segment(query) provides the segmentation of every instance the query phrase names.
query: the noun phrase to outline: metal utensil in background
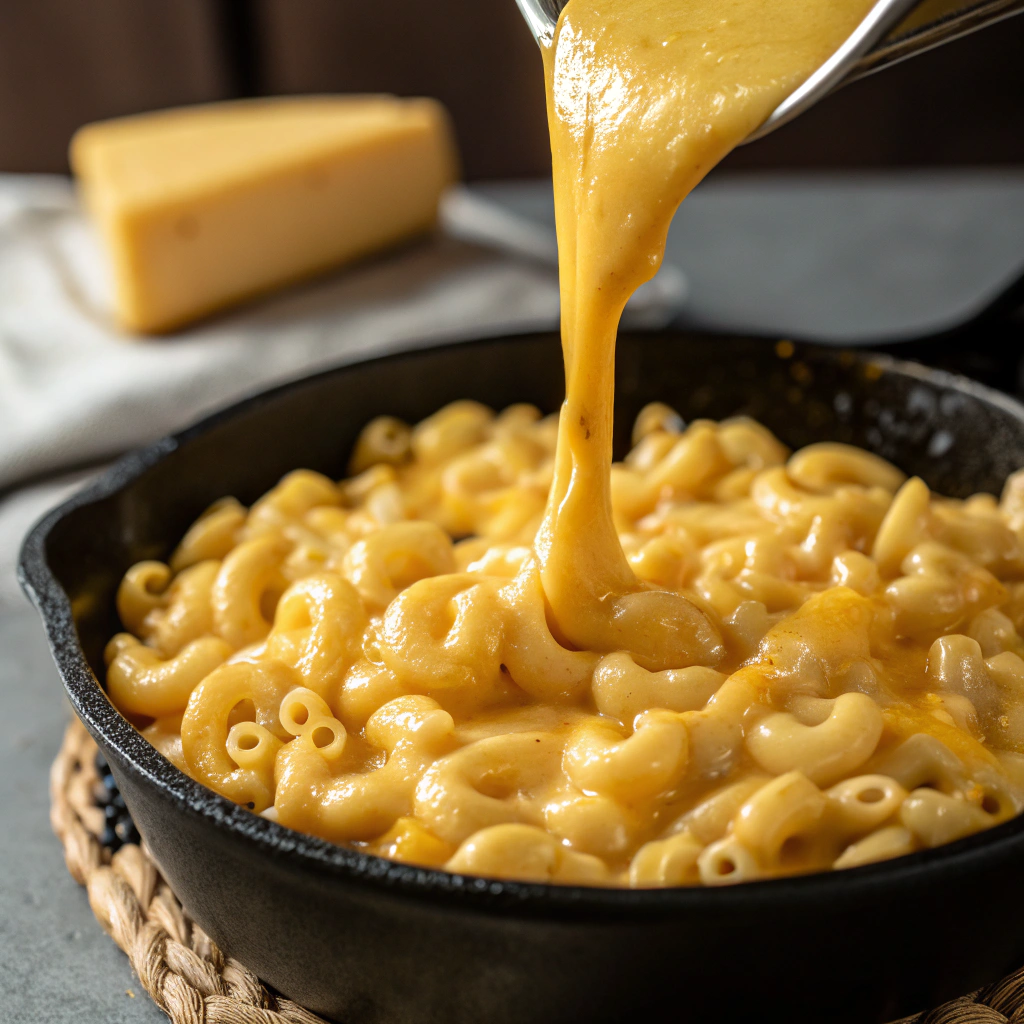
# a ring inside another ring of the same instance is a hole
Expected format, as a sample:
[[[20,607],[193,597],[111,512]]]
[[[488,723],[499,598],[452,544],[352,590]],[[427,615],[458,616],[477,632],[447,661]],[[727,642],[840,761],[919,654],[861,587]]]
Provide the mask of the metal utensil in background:
[[[1024,12],[1024,0],[878,0],[858,27],[826,62],[772,112],[765,122],[744,141],[750,142],[763,137],[809,108],[838,87],[1016,14]],[[538,44],[547,45],[552,41],[558,16],[569,0],[515,0]]]

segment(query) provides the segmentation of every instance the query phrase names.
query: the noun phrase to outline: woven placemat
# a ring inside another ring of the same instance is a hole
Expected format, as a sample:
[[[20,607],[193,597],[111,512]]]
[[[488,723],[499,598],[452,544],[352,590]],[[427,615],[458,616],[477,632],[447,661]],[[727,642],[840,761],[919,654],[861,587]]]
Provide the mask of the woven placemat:
[[[189,918],[139,840],[129,819],[111,801],[112,791],[97,766],[97,746],[77,719],[69,726],[51,771],[51,825],[62,843],[67,867],[74,880],[87,889],[90,904],[98,921],[128,958],[142,986],[174,1024],[327,1024],[323,1019],[273,992],[237,961],[224,955],[212,940]],[[1024,1024],[1024,972],[1024,968],[1003,980],[925,1013],[903,1019],[899,1024]]]

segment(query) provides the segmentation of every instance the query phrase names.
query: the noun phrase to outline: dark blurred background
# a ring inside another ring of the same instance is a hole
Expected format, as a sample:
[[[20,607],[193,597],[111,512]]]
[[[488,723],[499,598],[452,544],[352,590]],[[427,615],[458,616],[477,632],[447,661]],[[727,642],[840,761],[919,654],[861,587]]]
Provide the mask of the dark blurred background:
[[[469,179],[506,178],[546,174],[549,164],[539,54],[512,0],[97,0],[0,0],[0,171],[66,171],[66,145],[73,130],[86,121],[166,106],[252,95],[348,91],[380,91],[438,96],[453,113]],[[791,169],[1024,164],[1024,15],[849,86],[764,141],[738,150],[726,162],[733,169]]]

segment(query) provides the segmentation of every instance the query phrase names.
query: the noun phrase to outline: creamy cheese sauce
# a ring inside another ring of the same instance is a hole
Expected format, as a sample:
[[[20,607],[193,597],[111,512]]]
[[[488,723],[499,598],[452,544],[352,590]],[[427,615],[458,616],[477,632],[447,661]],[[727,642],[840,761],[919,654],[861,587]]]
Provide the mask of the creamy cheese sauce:
[[[627,650],[649,669],[716,663],[722,652],[711,623],[684,597],[643,587],[628,566],[615,532],[610,501],[615,340],[620,315],[630,295],[656,272],[662,261],[668,226],[680,202],[711,169],[840,46],[870,8],[870,0],[776,0],[572,0],[561,15],[552,45],[544,53],[559,251],[562,326],[567,392],[560,423],[555,479],[537,546],[546,596],[561,634],[576,647],[599,651]]]

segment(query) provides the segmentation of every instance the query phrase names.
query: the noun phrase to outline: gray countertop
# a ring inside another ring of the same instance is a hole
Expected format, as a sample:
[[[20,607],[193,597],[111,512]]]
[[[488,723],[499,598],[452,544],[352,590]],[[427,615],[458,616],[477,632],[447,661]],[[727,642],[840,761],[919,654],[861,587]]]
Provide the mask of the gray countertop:
[[[818,336],[835,341],[892,337],[934,329],[973,312],[1024,266],[1024,175],[1016,173],[961,177],[928,175],[898,178],[741,179],[707,184],[684,207],[670,237],[669,258],[690,277],[691,300],[679,321],[684,324]],[[36,616],[17,589],[13,573],[17,541],[36,517],[81,479],[0,496],[0,721],[0,776],[6,784],[5,821],[0,838],[0,1019],[23,1024],[154,1022],[164,1019],[133,977],[126,960],[95,922],[84,892],[69,878],[48,822],[48,771],[69,713]],[[549,186],[491,186],[486,192],[543,223],[551,219]]]
[[[897,174],[875,173],[781,174],[710,177],[681,205],[669,232],[665,257],[689,278],[689,299],[677,321],[678,326],[771,334],[845,344],[893,341],[938,332],[972,316],[1024,272],[1024,172],[1018,169],[984,171],[908,171]],[[554,224],[551,184],[496,183],[479,187],[481,192],[539,223]]]
[[[48,772],[70,714],[37,617],[15,584],[13,538],[28,529],[34,519],[79,481],[26,490],[0,503],[3,545],[0,549],[0,722],[0,775],[5,785],[5,823],[0,832],[0,1021],[16,1024],[155,1024],[166,1019],[134,978],[126,958],[96,923],[85,894],[65,869],[60,845],[49,827]]]

